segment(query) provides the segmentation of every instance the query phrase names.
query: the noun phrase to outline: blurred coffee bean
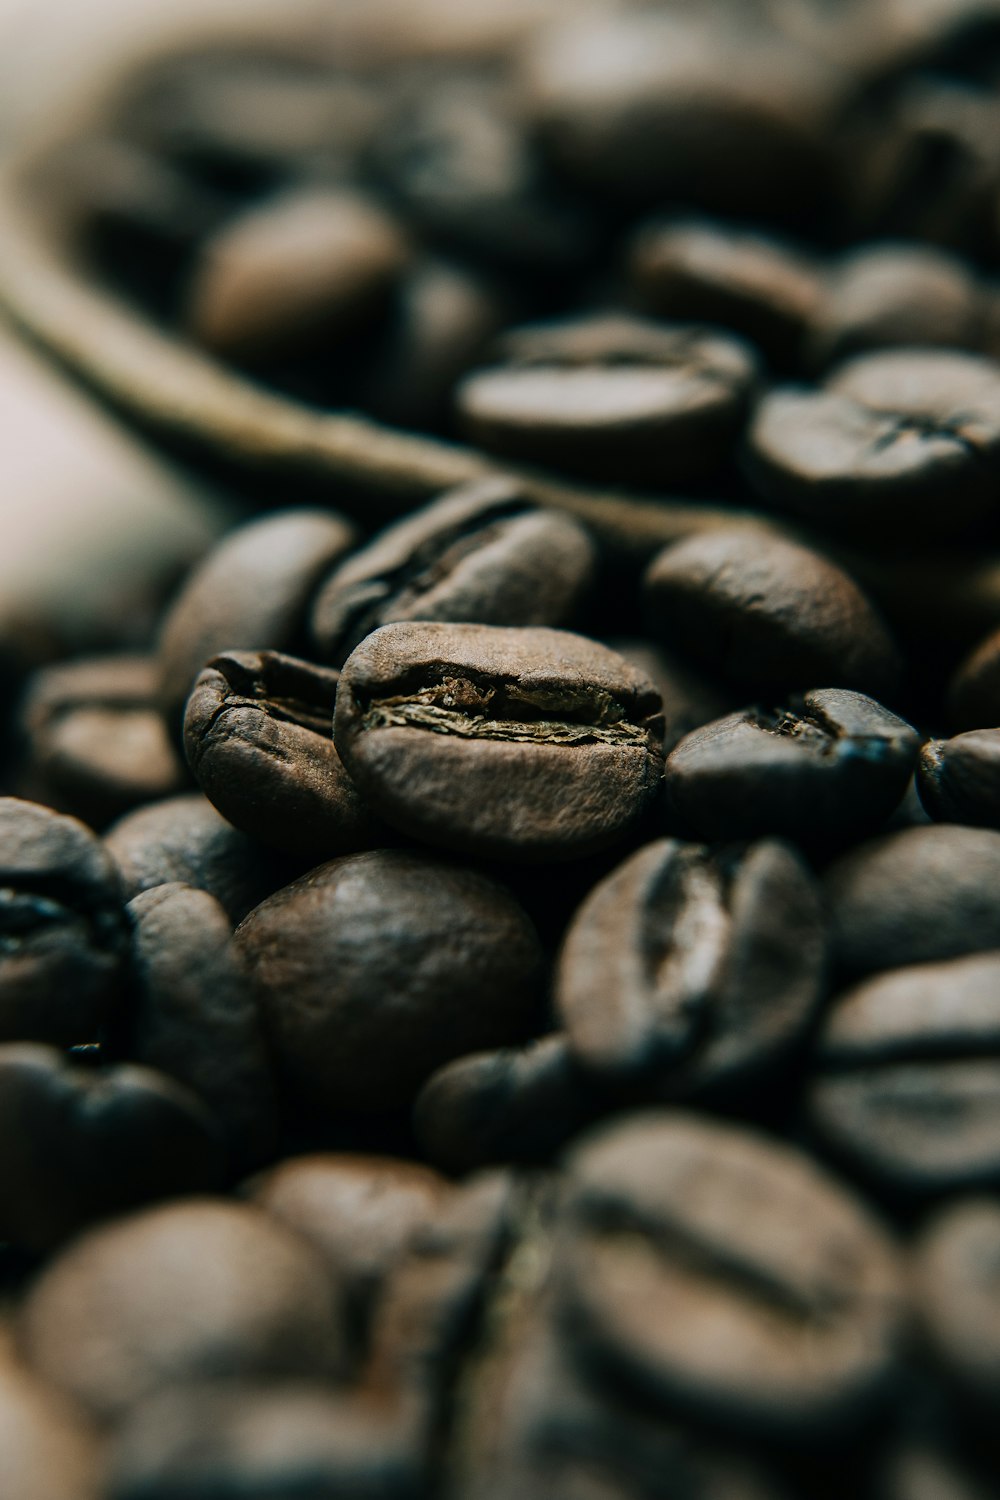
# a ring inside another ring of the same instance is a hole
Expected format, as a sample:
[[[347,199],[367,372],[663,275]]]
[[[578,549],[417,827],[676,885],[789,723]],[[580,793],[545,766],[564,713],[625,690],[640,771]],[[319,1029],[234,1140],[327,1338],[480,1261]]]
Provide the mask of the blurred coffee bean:
[[[322,1116],[341,1110],[376,1112],[406,1106],[435,1067],[465,1053],[507,1043],[522,1035],[533,1014],[541,978],[541,948],[528,918],[503,886],[472,870],[406,851],[382,850],[331,861],[283,888],[253,911],[237,930],[236,943],[259,995],[269,1040],[289,1098]]]
[[[139,809],[119,820],[107,833],[104,846],[118,870],[127,900],[147,890],[176,883],[208,892],[220,902],[234,926],[257,904],[301,870],[301,865],[290,865],[229,824],[201,793],[169,798]]]
[[[732,707],[732,693],[663,647],[642,639],[629,637],[611,639],[607,644],[632,664],[652,682],[661,695],[665,728],[663,744],[666,754],[688,733],[723,714]]]
[[[140,804],[180,792],[187,778],[169,739],[158,704],[158,669],[153,657],[113,656],[67,662],[41,670],[30,679],[20,713],[25,746],[25,778],[31,794],[100,828]]]
[[[104,1500],[104,1462],[98,1437],[69,1401],[38,1380],[3,1350],[0,1365],[0,1473],[10,1499],[25,1500]]]
[[[233,944],[229,919],[217,900],[207,892],[175,884],[160,886],[136,896],[127,907],[133,925],[132,996],[117,1030],[117,1046],[130,1058],[159,1070],[186,1086],[211,1109],[226,1140],[232,1168],[254,1165],[273,1152],[276,1134],[274,1087],[250,985]]]
[[[957,1386],[959,1395],[982,1406],[988,1415],[994,1418],[1000,1398],[1000,1284],[1000,1206],[994,1198],[968,1198],[942,1210],[925,1226],[915,1250],[914,1273],[917,1312],[941,1364]]]
[[[102,1422],[117,1422],[162,1390],[199,1380],[240,1380],[327,1377],[337,1369],[342,1339],[330,1284],[320,1256],[305,1241],[253,1207],[207,1198],[151,1208],[91,1231],[54,1257],[34,1284],[19,1316],[19,1343],[30,1366]]]
[[[429,1078],[415,1102],[414,1125],[418,1141],[429,1159],[446,1171],[460,1175],[498,1162],[544,1162],[550,1158],[597,1113],[597,1104],[561,1033],[553,1033],[525,1047],[473,1053],[446,1064]]]
[[[972,730],[947,740],[928,740],[921,750],[918,778],[918,787],[922,803],[936,821],[1000,828],[1000,729]]]
[[[810,1026],[822,993],[825,944],[823,919],[817,889],[807,868],[791,849],[777,842],[714,849],[662,839],[639,851],[596,886],[580,907],[566,936],[556,976],[556,1001],[574,1059],[596,1078],[610,1084],[631,1084],[642,1096],[671,1099],[705,1096],[731,1100],[776,1071]]]
[[[1000,1184],[1000,954],[990,953],[897,969],[872,978],[839,996],[826,1018],[817,1042],[816,1073],[807,1090],[810,1122],[834,1152],[884,1191],[926,1194]]]
[[[128,928],[124,913],[122,892],[116,869],[98,838],[81,823],[30,802],[0,797],[0,1041],[29,1040],[65,1045],[93,1041],[123,995],[128,947]]]
[[[597,569],[596,549],[587,532],[573,517],[533,506],[508,481],[486,480],[458,488],[385,530],[335,568],[316,596],[312,617],[312,636],[323,658],[339,665],[377,627],[399,621],[432,619],[495,625],[562,625],[572,623]]]
[[[385,843],[385,827],[369,812],[340,761],[331,734],[339,673],[277,652],[230,652],[213,657],[196,681],[186,709],[184,728],[186,756],[196,779],[215,807],[235,826],[266,844],[303,859],[318,860]]]
[[[186,322],[193,338],[220,356],[251,364],[328,344],[380,312],[406,263],[408,251],[402,231],[375,201],[355,190],[305,186],[291,189],[247,209],[203,244],[187,290]]]
[[[877,1493],[878,1500],[988,1500],[990,1490],[989,1483],[970,1473],[951,1454],[930,1443],[917,1440],[902,1447],[890,1457],[883,1471]]]
[[[950,717],[955,728],[965,730],[995,727],[1000,724],[1000,631],[995,631],[982,640],[960,665],[950,685],[948,699]]]
[[[772,834],[809,846],[846,843],[878,828],[902,800],[916,761],[920,737],[911,726],[865,695],[840,689],[822,689],[791,697],[783,707],[746,709],[690,732],[668,755],[663,773],[667,823],[689,837],[705,839],[748,839]]]
[[[128,1065],[98,1070],[70,1065],[55,1049],[28,1043],[0,1046],[0,1239],[34,1252],[48,1251],[97,1219],[164,1198],[218,1189],[224,1172],[224,1149],[214,1118],[192,1093],[150,1069]]]
[[[418,839],[459,851],[502,858],[533,860],[569,858],[608,847],[634,826],[656,789],[662,771],[660,700],[651,683],[614,652],[580,636],[541,628],[510,628],[433,622],[388,625],[370,635],[346,662],[338,691],[334,731],[338,752],[368,803],[388,822]]]
[[[676,320],[714,324],[736,332],[757,346],[771,364],[784,369],[797,369],[801,363],[805,337],[820,304],[823,286],[819,268],[807,255],[780,240],[754,231],[708,219],[655,220],[642,226],[629,249],[629,277],[644,308],[655,315]]]
[[[456,389],[458,415],[473,441],[492,452],[600,479],[651,486],[676,484],[709,476],[723,467],[744,426],[758,369],[753,351],[739,339],[708,327],[657,324],[614,313],[517,330],[500,347],[507,361],[471,374]]]
[[[653,1113],[605,1127],[576,1149],[568,1162],[557,1291],[566,1330],[588,1360],[665,1410],[687,1410],[754,1436],[792,1439],[861,1421],[890,1383],[900,1332],[902,1279],[891,1245],[865,1209],[805,1156],[750,1132],[685,1114]]]
[[[695,536],[662,550],[649,565],[643,586],[652,632],[668,648],[681,647],[697,661],[748,693],[777,694],[822,684],[890,697],[900,669],[896,649],[875,609],[850,577],[824,556],[781,538],[734,528]]]
[[[991,895],[1000,877],[1000,832],[934,825],[904,829],[864,843],[835,861],[824,882],[831,923],[832,956],[838,968],[848,975],[860,975],[1000,948],[1000,909]]]
[[[220,651],[265,649],[283,651],[296,648],[312,595],[321,578],[345,555],[357,539],[353,525],[334,511],[283,511],[242,526],[222,540],[192,572],[165,617],[160,634],[161,699],[172,726],[179,724],[187,697],[202,666]]]

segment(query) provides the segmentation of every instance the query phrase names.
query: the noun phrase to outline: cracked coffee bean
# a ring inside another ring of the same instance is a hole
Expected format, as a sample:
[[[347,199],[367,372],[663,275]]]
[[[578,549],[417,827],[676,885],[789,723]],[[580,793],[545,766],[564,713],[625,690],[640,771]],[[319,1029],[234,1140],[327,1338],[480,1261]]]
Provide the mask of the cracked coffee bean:
[[[513,485],[502,480],[488,480],[455,489],[405,520],[391,526],[337,567],[318,593],[312,613],[312,636],[322,657],[338,665],[373,631],[384,624],[412,620],[466,621],[480,624],[558,626],[571,623],[592,583],[597,567],[596,549],[583,527],[571,517],[532,506]]]
[[[825,949],[823,917],[815,882],[793,850],[775,841],[714,849],[662,839],[637,852],[597,886],[579,908],[566,937],[556,976],[556,1001],[574,1059],[592,1078],[646,1098],[675,1099],[703,1097],[727,1102],[779,1073],[812,1021],[822,994]]]
[[[870,979],[839,996],[826,1018],[817,1041],[814,1077],[807,1090],[810,1123],[834,1153],[884,1192],[933,1193],[991,1186],[1000,1182],[1000,954],[989,953],[893,970]]]
[[[784,707],[747,709],[696,729],[673,748],[665,763],[664,786],[667,823],[689,837],[704,839],[750,839],[771,834],[810,846],[849,842],[880,827],[903,798],[917,759],[919,736],[911,726],[863,694],[827,688],[792,697]]]
[[[455,1056],[520,1039],[532,1019],[542,978],[541,947],[530,920],[504,886],[475,871],[408,851],[383,850],[332,860],[277,892],[246,918],[236,933],[236,945],[258,993],[269,1043],[289,1098],[322,1116],[343,1110],[382,1111],[407,1106],[432,1071]]]
[[[370,635],[345,663],[338,694],[334,733],[338,751],[365,798],[386,821],[414,837],[458,851],[505,859],[543,860],[574,857],[608,847],[634,827],[656,791],[661,773],[662,718],[658,693],[641,673],[612,651],[582,637],[548,629],[412,623],[386,626]]]
[[[979,729],[944,740],[928,740],[921,749],[917,783],[920,799],[925,809],[936,821],[994,828],[1000,828],[1000,729]]]
[[[184,716],[185,751],[193,774],[212,804],[236,827],[267,845],[303,859],[320,860],[385,843],[385,828],[368,810],[339,758],[332,739],[333,712],[339,673],[278,652],[229,652],[214,657],[196,680]]]

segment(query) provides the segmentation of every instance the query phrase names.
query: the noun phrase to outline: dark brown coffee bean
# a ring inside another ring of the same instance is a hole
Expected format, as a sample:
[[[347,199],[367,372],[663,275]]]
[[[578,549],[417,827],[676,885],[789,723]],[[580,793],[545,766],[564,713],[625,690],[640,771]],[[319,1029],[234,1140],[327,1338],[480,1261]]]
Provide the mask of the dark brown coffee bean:
[[[918,787],[922,803],[936,821],[1000,828],[1000,729],[982,729],[968,732],[946,740],[929,740],[921,749],[918,777]]]
[[[222,1181],[225,1153],[216,1122],[193,1094],[151,1069],[126,1065],[103,1070],[72,1066],[53,1048],[28,1044],[0,1046],[0,1239],[35,1252],[48,1251],[97,1219],[162,1198],[217,1189]]]
[[[811,1121],[824,1140],[853,1167],[885,1189],[922,1193],[950,1191],[1000,1183],[1000,954],[990,953],[894,970],[864,982],[839,997],[828,1014],[817,1043],[816,1075],[809,1087],[808,1106]]]
[[[185,781],[184,768],[170,742],[158,704],[158,668],[152,657],[110,656],[64,663],[39,672],[31,679],[21,711],[21,724],[28,761],[25,773],[33,795],[100,828],[136,806],[182,791]]]
[[[787,1147],[737,1128],[682,1114],[643,1115],[604,1129],[578,1148],[570,1159],[559,1254],[561,1277],[557,1290],[566,1332],[591,1359],[664,1406],[690,1410],[760,1437],[815,1433],[861,1417],[889,1383],[900,1329],[901,1278],[890,1244],[863,1208],[807,1159]]]
[[[164,620],[160,640],[161,700],[172,725],[179,726],[186,700],[203,665],[222,650],[290,650],[296,646],[313,592],[321,579],[353,545],[356,534],[352,525],[334,512],[294,511],[271,515],[241,527],[229,535],[194,569]]]
[[[663,773],[668,823],[690,837],[705,839],[745,839],[774,835],[807,845],[843,843],[879,828],[902,799],[916,763],[920,735],[908,724],[865,695],[841,689],[824,689],[793,696],[781,708],[751,708],[715,721],[690,733],[669,753]]]
[[[0,1353],[0,1471],[10,1500],[84,1500],[103,1500],[104,1461],[98,1437],[69,1401],[35,1378],[4,1349]]]
[[[94,1041],[123,993],[128,937],[121,886],[114,864],[95,835],[81,823],[28,801],[0,797],[0,1041],[32,1040],[64,1045]]]
[[[775,842],[716,850],[661,839],[636,853],[595,888],[579,910],[567,934],[557,972],[556,999],[574,1057],[582,1066],[607,1082],[636,1082],[647,1096],[676,1099],[702,1094],[731,1095],[776,1067],[808,1028],[821,995],[825,944],[818,892],[807,869],[790,848]]]
[[[375,201],[353,190],[306,186],[291,189],[251,207],[205,242],[188,286],[186,322],[194,339],[222,356],[249,363],[300,352],[335,339],[380,310],[405,265],[408,251],[402,231]]]
[[[273,1151],[277,1130],[273,1082],[250,984],[233,944],[229,919],[220,904],[209,893],[175,884],[148,890],[130,901],[128,911],[133,924],[132,997],[118,1028],[117,1044],[128,1057],[161,1071],[187,1087],[211,1109],[224,1134],[235,1170],[257,1163]]]
[[[266,652],[229,652],[214,657],[196,681],[186,709],[184,727],[186,754],[196,780],[215,807],[238,829],[288,854],[316,861],[386,842],[385,827],[369,812],[340,761],[332,739],[333,712],[339,673],[283,654]]]
[[[531,922],[503,886],[471,870],[407,852],[385,850],[343,858],[319,867],[265,901],[241,924],[235,940],[256,985],[277,1065],[293,1100],[326,1115],[337,1110],[379,1111],[407,1105],[433,1070],[455,1056],[511,1041],[522,1035],[535,1006],[541,975],[541,950]]]
[[[655,315],[683,321],[695,321],[723,326],[752,341],[773,364],[789,369],[800,366],[804,340],[823,295],[820,269],[806,256],[778,239],[710,220],[682,219],[651,222],[641,227],[629,250],[630,277],[643,306]]]
[[[1000,1228],[1000,1206],[993,1197],[965,1199],[940,1212],[926,1226],[916,1247],[914,1273],[917,1311],[938,1358],[966,1400],[970,1396],[993,1417],[1000,1403]]]
[[[607,315],[522,330],[506,340],[507,362],[469,375],[458,387],[456,397],[460,418],[473,440],[490,451],[599,478],[652,486],[669,485],[706,476],[723,466],[744,425],[757,372],[753,351],[737,339],[710,328],[653,324],[619,315]]]
[[[318,593],[312,615],[312,636],[323,658],[339,665],[374,629],[389,623],[411,620],[444,620],[496,625],[562,625],[571,623],[595,575],[597,560],[594,545],[584,528],[571,517],[536,508],[504,480],[486,480],[457,489],[384,531],[337,568]]]
[[[948,701],[950,716],[955,728],[962,730],[993,728],[1000,725],[1000,631],[992,633],[979,643],[959,667],[949,688]]]
[[[818,683],[889,696],[898,673],[898,655],[878,614],[852,579],[823,555],[782,539],[735,528],[692,537],[662,551],[649,566],[644,585],[647,608],[654,632],[668,648],[678,645],[700,662],[750,693],[775,694],[811,688]]]
[[[908,828],[870,841],[840,858],[831,868],[824,882],[831,921],[832,955],[840,969],[852,976],[951,958],[1000,947],[1000,909],[992,896],[1000,877],[1000,832],[941,825]]]
[[[104,844],[118,869],[127,900],[156,887],[176,883],[209,892],[219,901],[234,925],[262,900],[302,869],[289,866],[229,824],[201,793],[167,799],[139,809],[120,820],[109,830]]]
[[[633,826],[655,792],[662,770],[660,700],[651,683],[614,652],[582,637],[548,629],[412,623],[386,626],[370,635],[345,663],[338,694],[334,733],[338,751],[365,798],[389,823],[424,841],[502,859],[566,859],[607,847]]]
[[[89,1232],[49,1263],[22,1307],[18,1328],[21,1348],[30,1366],[101,1421],[117,1421],[158,1392],[200,1379],[231,1380],[326,1377],[335,1369],[342,1349],[332,1290],[321,1258],[305,1241],[257,1209],[220,1200],[202,1199],[149,1209]]]

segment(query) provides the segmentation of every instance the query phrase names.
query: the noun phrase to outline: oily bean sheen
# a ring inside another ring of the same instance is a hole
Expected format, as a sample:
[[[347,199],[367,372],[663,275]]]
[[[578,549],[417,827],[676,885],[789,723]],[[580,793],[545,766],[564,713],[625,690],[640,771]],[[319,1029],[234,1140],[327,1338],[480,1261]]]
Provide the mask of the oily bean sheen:
[[[503,885],[471,870],[405,851],[382,850],[331,861],[282,889],[251,913],[237,930],[236,943],[256,985],[276,1062],[293,1099],[320,1113],[346,1109],[378,1111],[408,1104],[431,1071],[451,1058],[519,1038],[532,1015],[541,976],[541,946],[527,917]]]
[[[663,725],[659,696],[645,676],[609,649],[577,635],[546,629],[412,623],[386,626],[370,635],[346,662],[338,691],[334,733],[338,751],[366,800],[388,823],[421,840],[460,851],[508,859],[565,859],[604,848],[624,836],[645,810],[660,781]]]
[[[225,1154],[218,1127],[206,1108],[191,1092],[150,1069],[127,1064],[102,1070],[72,1066],[53,1048],[23,1043],[0,1046],[0,1239],[35,1252],[47,1251],[96,1219],[178,1194],[214,1190],[222,1182]]]
[[[824,953],[823,921],[816,886],[806,866],[789,847],[777,842],[714,848],[662,839],[637,852],[595,888],[580,908],[568,932],[557,970],[556,1000],[574,1058],[590,1073],[609,1082],[635,1082],[648,1095],[665,1098],[732,1093],[775,1068],[805,1032],[821,996]]]
[[[921,803],[936,821],[994,828],[1000,828],[1000,729],[981,729],[967,732],[946,740],[928,740],[921,749],[917,782]]]
[[[691,538],[663,550],[650,564],[643,584],[652,632],[669,648],[676,645],[747,692],[774,693],[812,688],[816,684],[853,689],[880,697],[891,692],[898,675],[898,655],[884,625],[865,595],[847,574],[820,554],[780,538],[729,528]]]
[[[742,341],[707,327],[659,324],[613,315],[517,330],[505,340],[507,362],[472,374],[458,386],[458,414],[473,440],[493,452],[586,475],[653,486],[698,478],[720,468],[743,428],[757,371],[753,352]]]
[[[571,517],[533,507],[513,486],[502,480],[485,480],[454,490],[409,518],[390,527],[336,568],[317,595],[312,615],[312,636],[323,658],[340,665],[365,637],[384,624],[409,620],[448,620],[500,625],[562,625],[571,622],[596,571],[596,549],[583,528]]]
[[[1000,1206],[994,1198],[969,1198],[941,1211],[926,1227],[916,1248],[915,1273],[918,1311],[938,1358],[965,1395],[972,1395],[993,1417],[1000,1405]]]
[[[368,810],[339,759],[331,734],[338,673],[279,652],[228,652],[212,658],[195,682],[185,713],[184,734],[188,762],[202,790],[229,822],[262,842],[290,854],[317,860],[355,851],[384,841],[384,828]]]
[[[864,1208],[807,1159],[788,1147],[735,1127],[680,1113],[658,1113],[607,1126],[577,1147],[569,1160],[561,1242],[562,1280],[558,1288],[566,1329],[591,1359],[663,1405],[700,1414],[757,1436],[826,1431],[863,1416],[891,1377],[899,1329],[900,1277],[892,1249]]]
[[[340,1356],[340,1337],[332,1291],[321,1257],[302,1239],[253,1207],[204,1197],[153,1208],[112,1221],[79,1238],[47,1265],[22,1307],[18,1330],[20,1346],[28,1364],[100,1421],[116,1422],[160,1390],[198,1380],[281,1379],[329,1375]]]
[[[893,970],[865,981],[839,997],[828,1014],[816,1045],[815,1074],[808,1093],[809,1116],[816,1130],[842,1158],[884,1189],[928,1193],[1000,1183],[1000,953],[988,953]]]
[[[104,1500],[104,1466],[99,1437],[70,1402],[31,1375],[5,1351],[0,1356],[0,1470],[7,1495],[15,1500]]]
[[[843,972],[858,975],[1000,948],[1000,910],[994,896],[1000,877],[1000,832],[943,825],[910,827],[864,843],[835,862],[825,878],[826,898],[831,921],[832,957]]]
[[[0,1041],[29,1040],[65,1045],[92,1042],[123,994],[128,937],[118,873],[97,837],[83,824],[33,803],[5,796],[0,799]]]
[[[718,720],[691,732],[672,750],[665,763],[664,784],[668,822],[687,836],[706,839],[752,838],[770,834],[805,843],[843,842],[878,828],[899,803],[907,788],[919,749],[919,736],[912,727],[867,696],[841,689],[824,689],[792,697],[781,708],[751,708]]]

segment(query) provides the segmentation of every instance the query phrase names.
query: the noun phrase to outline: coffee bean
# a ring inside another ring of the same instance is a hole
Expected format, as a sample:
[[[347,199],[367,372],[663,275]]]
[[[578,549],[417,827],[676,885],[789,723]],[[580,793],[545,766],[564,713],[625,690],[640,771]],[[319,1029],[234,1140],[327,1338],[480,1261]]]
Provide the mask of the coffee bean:
[[[777,842],[715,849],[663,839],[639,851],[595,887],[580,908],[567,934],[557,971],[556,1000],[574,1058],[597,1078],[618,1085],[631,1083],[645,1097],[676,1099],[703,1095],[729,1099],[775,1071],[808,1028],[821,996],[824,954],[823,920],[814,881],[792,850]]]
[[[406,1106],[433,1069],[457,1055],[517,1039],[533,1014],[541,975],[541,952],[530,921],[502,885],[473,871],[409,852],[384,850],[331,861],[282,889],[251,913],[237,931],[236,944],[257,988],[272,1049],[289,1097],[322,1115],[340,1110],[379,1111]]]
[[[88,1232],[48,1264],[22,1307],[18,1331],[21,1348],[30,1366],[102,1422],[117,1422],[156,1393],[197,1380],[239,1380],[325,1377],[336,1368],[341,1346],[332,1292],[321,1258],[306,1242],[253,1207],[208,1198],[148,1209]]]
[[[1000,1390],[997,1361],[1000,1354],[1000,1326],[997,1315],[998,1278],[1000,1274],[1000,1209],[993,1198],[967,1198],[939,1212],[925,1227],[916,1246],[914,1272],[917,1310],[936,1355],[964,1399],[970,1398],[991,1417],[996,1411]]]
[[[942,825],[909,828],[870,841],[838,859],[826,876],[826,897],[831,920],[832,956],[844,974],[859,975],[1000,948],[1000,914],[991,894],[1000,875],[1000,833]]]
[[[456,397],[460,419],[474,441],[492,452],[598,478],[650,486],[675,484],[703,477],[721,468],[742,430],[757,372],[754,354],[743,342],[709,328],[662,325],[610,315],[526,329],[509,337],[505,347],[509,362],[473,373],[460,383]]]
[[[808,1095],[809,1116],[816,1130],[837,1154],[886,1192],[931,1193],[980,1187],[1000,1182],[1000,954],[990,953],[897,969],[872,978],[839,996],[828,1014],[817,1041],[816,1070]]]
[[[69,1402],[31,1375],[5,1351],[0,1359],[0,1451],[3,1455],[3,1478],[9,1494],[21,1500],[103,1500],[103,1457],[98,1437]]]
[[[1000,828],[1000,730],[982,729],[968,732],[947,740],[929,740],[921,750],[918,783],[921,802],[936,821]]]
[[[664,785],[668,824],[690,837],[705,839],[744,839],[775,835],[808,845],[843,843],[878,828],[899,803],[910,780],[919,747],[919,736],[911,726],[865,695],[840,689],[825,689],[794,696],[781,708],[751,708],[715,721],[689,733],[671,752],[665,764]]]
[[[698,661],[748,692],[771,694],[811,688],[817,683],[881,695],[890,694],[899,670],[895,647],[872,605],[851,578],[824,556],[788,541],[735,528],[726,528],[666,547],[650,564],[643,586],[652,630],[669,647],[680,644]]]
[[[595,547],[583,527],[571,517],[533,507],[513,486],[502,480],[487,480],[458,488],[386,530],[335,569],[317,595],[312,616],[312,636],[323,658],[340,665],[365,637],[381,625],[408,620],[440,620],[502,625],[560,625],[571,623],[593,580],[597,565]]]
[[[661,772],[659,699],[651,683],[615,653],[583,637],[546,629],[415,623],[386,626],[370,635],[346,662],[338,692],[333,734],[341,757],[369,804],[391,824],[420,839],[449,848],[508,859],[567,859],[608,846],[633,827],[656,789]]]
[[[30,802],[0,797],[0,1041],[31,1040],[66,1045],[94,1040],[123,994],[128,935],[117,871],[100,842],[82,823]]]
[[[738,1129],[683,1114],[652,1114],[607,1127],[578,1147],[569,1160],[558,1294],[565,1328],[592,1360],[665,1409],[687,1409],[758,1437],[822,1431],[862,1418],[890,1380],[900,1328],[901,1278],[890,1244],[864,1209],[813,1164],[786,1146]]]
[[[230,652],[214,657],[196,681],[186,709],[184,734],[188,762],[200,786],[218,810],[240,830],[290,855],[319,860],[385,842],[385,827],[369,812],[340,761],[332,740],[333,711],[339,674],[278,652]]]
[[[959,667],[950,686],[948,697],[950,716],[956,728],[964,730],[995,727],[1000,724],[1000,630],[990,634],[980,642]]]
[[[97,1219],[161,1199],[217,1189],[223,1177],[224,1152],[217,1124],[195,1095],[150,1069],[128,1065],[98,1070],[72,1066],[53,1048],[22,1043],[0,1046],[0,1238],[35,1253],[50,1250]]]

